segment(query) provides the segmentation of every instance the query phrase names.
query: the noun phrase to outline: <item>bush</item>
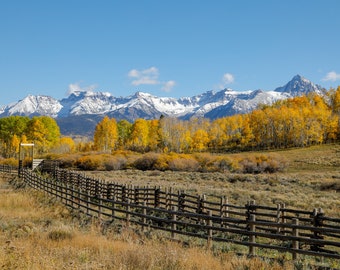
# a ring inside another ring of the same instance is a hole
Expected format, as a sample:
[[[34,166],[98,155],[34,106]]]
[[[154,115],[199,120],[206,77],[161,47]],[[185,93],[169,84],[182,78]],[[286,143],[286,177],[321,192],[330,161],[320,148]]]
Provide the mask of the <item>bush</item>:
[[[208,153],[201,153],[195,155],[195,158],[198,162],[200,166],[199,171],[204,172],[209,172],[218,171],[218,167],[217,169],[215,166],[216,157]]]
[[[192,172],[197,171],[199,170],[200,166],[199,162],[195,159],[189,156],[183,156],[183,155],[176,158],[174,158],[170,161],[169,162],[169,169],[175,171],[188,171]]]
[[[243,173],[251,173],[255,174],[262,173],[273,173],[284,170],[286,168],[287,164],[287,163],[284,159],[277,155],[269,155],[267,156],[263,155],[259,155],[261,156],[247,157],[243,159],[239,162],[241,169]]]
[[[217,157],[213,162],[211,166],[208,167],[210,168],[214,168],[214,171],[224,172],[228,172],[232,170],[232,161],[227,157]]]
[[[160,154],[152,153],[148,153],[146,154],[134,161],[133,165],[136,169],[145,171],[148,170],[152,170],[156,169],[156,165],[159,158]]]
[[[6,159],[1,159],[0,162],[2,164],[12,166],[18,166],[18,160],[14,158],[10,158]]]
[[[80,157],[80,155],[75,154],[73,155],[67,155],[63,156],[63,155],[59,158],[58,158],[60,161],[60,167],[63,168],[72,168],[77,166],[77,161]]]
[[[99,156],[82,156],[84,157],[80,157],[77,161],[76,164],[79,169],[86,170],[97,170],[101,168],[102,164],[102,158]]]
[[[160,154],[155,164],[154,163],[154,167],[156,170],[163,171],[169,170],[169,164],[172,159],[173,159],[172,155],[164,154]]]
[[[127,164],[127,160],[125,157],[121,156],[112,156],[114,157],[109,157],[104,159],[103,163],[105,170],[109,171],[116,170],[121,170],[126,168]]]

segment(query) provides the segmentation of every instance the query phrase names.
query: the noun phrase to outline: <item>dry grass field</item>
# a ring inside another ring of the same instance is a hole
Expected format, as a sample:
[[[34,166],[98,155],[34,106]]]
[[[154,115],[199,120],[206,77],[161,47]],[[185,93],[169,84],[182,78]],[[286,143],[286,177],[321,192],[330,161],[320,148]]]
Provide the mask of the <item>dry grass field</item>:
[[[340,145],[322,145],[308,148],[278,151],[273,154],[281,156],[287,160],[288,166],[284,172],[269,174],[249,174],[215,173],[156,171],[124,170],[112,171],[89,171],[85,174],[96,178],[119,183],[137,186],[159,186],[162,188],[171,187],[194,194],[205,194],[208,196],[227,196],[231,204],[244,205],[250,200],[255,200],[257,204],[262,204],[271,206],[279,202],[285,203],[287,207],[310,210],[321,207],[328,216],[340,217]],[[258,155],[258,152],[250,153],[228,154],[228,158],[238,157],[244,155]]]
[[[208,250],[201,245],[193,243],[185,246],[165,239],[161,233],[151,232],[148,236],[122,226],[114,227],[103,234],[100,224],[71,212],[58,202],[37,191],[12,188],[3,176],[0,182],[0,269],[168,269],[319,269],[308,266],[308,261],[286,262],[283,255],[278,255],[277,261],[255,258],[250,259],[236,255],[234,250],[225,251],[218,249]],[[316,207],[322,207],[328,216],[340,216],[340,145],[328,145],[276,152],[287,160],[289,164],[285,172],[270,174],[250,174],[144,171],[128,170],[107,172],[103,171],[85,172],[90,176],[115,182],[133,185],[171,187],[195,194],[205,194],[209,196],[227,196],[232,203],[243,205],[249,200],[255,200],[259,204],[271,205],[278,202],[285,202],[289,207],[310,210]],[[228,155],[251,155],[257,153],[245,153]],[[340,265],[327,265],[332,268]]]
[[[2,177],[0,183],[0,269],[40,270],[57,269],[119,269],[123,270],[132,269],[142,270],[149,269],[251,269],[294,269],[293,262],[272,262],[256,258],[249,259],[237,256],[232,252],[226,253],[210,251],[200,247],[184,247],[177,243],[165,240],[156,234],[146,237],[123,227],[103,234],[99,225],[95,221],[85,222],[87,220],[77,218],[63,206],[40,192],[29,190],[14,190],[8,185],[7,180]]]

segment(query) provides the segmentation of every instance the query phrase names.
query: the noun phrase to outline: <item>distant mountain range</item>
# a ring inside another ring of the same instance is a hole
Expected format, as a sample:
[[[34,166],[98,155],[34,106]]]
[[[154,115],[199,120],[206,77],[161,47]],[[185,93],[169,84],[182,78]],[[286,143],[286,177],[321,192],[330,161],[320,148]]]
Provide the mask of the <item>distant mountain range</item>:
[[[45,96],[41,95],[35,96],[30,95],[19,101],[0,108],[0,117],[4,117],[13,115],[30,116],[37,116],[41,115],[50,116],[56,119],[63,135],[84,135],[91,136],[97,123],[106,115],[116,118],[118,120],[125,119],[133,122],[136,118],[152,119],[159,118],[161,115],[183,119],[189,119],[192,117],[202,117],[213,119],[232,115],[240,113],[247,113],[257,108],[259,104],[271,104],[278,100],[307,94],[313,92],[320,94],[324,93],[325,89],[299,75],[295,75],[287,84],[272,91],[255,90],[253,91],[234,91],[231,89],[225,89],[217,92],[210,91],[191,97],[174,98],[168,97],[159,97],[146,93],[138,92],[133,95],[125,97],[115,97],[108,93],[102,92],[81,91],[73,92],[66,98],[59,100],[49,96]]]

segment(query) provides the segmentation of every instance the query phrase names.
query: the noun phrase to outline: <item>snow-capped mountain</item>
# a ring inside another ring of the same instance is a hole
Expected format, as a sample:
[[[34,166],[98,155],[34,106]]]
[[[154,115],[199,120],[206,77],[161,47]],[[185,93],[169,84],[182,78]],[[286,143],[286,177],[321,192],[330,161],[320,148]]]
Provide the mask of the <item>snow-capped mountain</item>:
[[[291,81],[290,81],[285,85],[281,87],[276,88],[274,92],[286,93],[290,95],[291,96],[299,96],[302,94],[306,94],[314,92],[318,94],[322,94],[323,90],[321,86],[315,84],[303,77],[299,75],[295,75]]]
[[[92,133],[97,122],[105,115],[116,118],[118,120],[124,119],[132,121],[138,118],[152,119],[161,117],[161,115],[188,119],[192,117],[203,117],[214,119],[239,113],[246,113],[252,111],[260,104],[270,104],[278,100],[306,94],[313,92],[321,94],[325,91],[322,87],[313,83],[299,75],[295,75],[287,84],[272,91],[254,90],[256,91],[234,91],[230,89],[225,89],[217,92],[213,91],[209,91],[192,97],[174,98],[168,97],[159,97],[146,93],[138,92],[133,95],[125,97],[115,97],[108,93],[103,92],[81,91],[72,92],[68,97],[61,100],[57,100],[52,97],[44,96],[34,96],[30,95],[16,103],[5,106],[0,109],[0,117],[15,115],[24,115],[28,116],[45,115],[56,118],[61,130],[62,134],[79,134]]]
[[[51,97],[47,96],[35,96],[29,95],[22,100],[21,100],[16,103],[13,103],[0,109],[0,117],[14,115],[28,116],[41,115],[47,115],[56,118],[59,112],[62,108],[62,106],[59,101]]]

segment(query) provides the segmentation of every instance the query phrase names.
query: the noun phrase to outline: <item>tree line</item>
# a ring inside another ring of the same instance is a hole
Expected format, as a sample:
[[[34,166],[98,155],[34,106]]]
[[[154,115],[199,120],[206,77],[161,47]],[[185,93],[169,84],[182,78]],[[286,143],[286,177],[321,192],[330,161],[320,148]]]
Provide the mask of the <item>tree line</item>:
[[[340,107],[340,86],[336,89],[331,89],[323,96],[312,94],[278,101],[271,105],[263,105],[248,114],[242,114],[210,120],[205,118],[193,118],[189,120],[181,120],[177,118],[165,117],[149,120],[139,118],[132,123],[125,120],[118,121],[114,118],[104,117],[96,126],[92,141],[75,143],[71,137],[61,136],[59,127],[53,118],[46,116],[36,116],[31,118],[24,116],[13,116],[0,118],[0,150],[3,157],[8,158],[14,158],[18,155],[20,143],[35,142],[35,153],[40,154],[51,152],[60,153],[67,153],[77,151],[97,151],[109,153],[115,150],[129,150],[143,153],[148,152],[159,152],[166,153],[171,152],[182,153],[205,152],[217,152],[251,150],[274,149],[307,146],[338,141],[340,137],[339,123]]]
[[[186,153],[199,152],[213,152],[272,149],[296,147],[303,147],[318,144],[333,142],[339,140],[340,86],[336,90],[332,89],[324,96],[313,94],[278,101],[271,105],[263,105],[249,113],[220,118],[212,121],[204,118],[193,118],[188,121],[175,118],[163,117],[151,120],[139,119],[132,123],[125,120],[117,121],[113,118],[105,117],[97,124],[94,134],[93,148],[99,151],[111,151],[117,149],[123,149],[144,152],[152,151]]]

